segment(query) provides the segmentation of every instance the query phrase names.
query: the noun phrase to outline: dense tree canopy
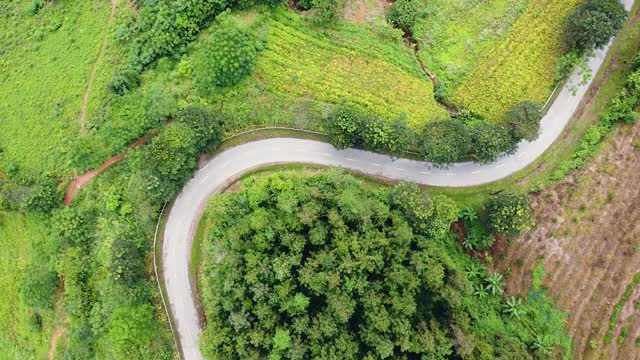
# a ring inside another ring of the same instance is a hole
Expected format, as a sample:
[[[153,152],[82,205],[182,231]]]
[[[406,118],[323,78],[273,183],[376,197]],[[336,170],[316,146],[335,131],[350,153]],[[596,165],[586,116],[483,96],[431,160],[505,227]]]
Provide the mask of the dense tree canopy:
[[[568,19],[567,28],[565,35],[567,43],[572,47],[580,50],[589,51],[603,47],[608,43],[610,38],[616,34],[622,27],[627,14],[622,3],[618,0],[588,0],[574,11]]]
[[[532,358],[527,346],[533,343],[534,331],[544,331],[535,311],[527,304],[514,300],[519,315],[531,314],[526,325],[503,311],[500,276],[484,277],[485,271],[460,252],[449,234],[449,225],[457,218],[457,208],[447,197],[430,197],[413,186],[404,184],[390,190],[375,192],[365,189],[354,179],[340,173],[330,173],[309,178],[274,175],[253,180],[244,191],[217,197],[207,216],[213,221],[212,232],[206,247],[207,262],[204,269],[203,301],[208,317],[208,326],[203,337],[204,356],[214,359],[360,359],[398,358],[450,359],[455,358],[516,359]],[[481,289],[482,299],[473,293]],[[554,324],[562,334],[562,327]]]

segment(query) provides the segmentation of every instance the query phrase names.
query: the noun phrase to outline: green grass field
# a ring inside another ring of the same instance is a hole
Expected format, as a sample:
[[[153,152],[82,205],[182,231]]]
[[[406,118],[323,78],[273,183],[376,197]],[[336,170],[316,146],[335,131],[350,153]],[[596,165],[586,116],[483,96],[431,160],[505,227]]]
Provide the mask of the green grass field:
[[[79,133],[79,115],[89,76],[97,57],[110,12],[110,4],[105,1],[88,1],[58,0],[55,5],[46,5],[34,16],[27,15],[27,8],[33,2],[25,0],[2,5],[3,12],[0,18],[0,98],[4,99],[0,104],[0,145],[3,150],[1,162],[5,164],[14,164],[31,171],[61,174],[68,170],[67,153],[70,143]],[[108,61],[98,70],[88,110],[88,119],[101,108],[105,95],[105,77],[113,72]]]
[[[564,21],[579,1],[573,0],[521,0],[511,1],[501,0],[479,1],[455,0],[451,1],[438,0],[425,2],[427,16],[419,20],[414,35],[421,47],[421,56],[426,65],[447,87],[447,95],[452,102],[482,115],[492,121],[501,121],[513,105],[525,100],[544,103],[550,95],[555,84],[555,71],[557,63],[563,52]]]
[[[418,20],[413,36],[418,42],[422,50],[421,57],[427,67],[436,74],[439,80],[444,82],[453,89],[457,88],[482,59],[484,54],[492,49],[498,41],[505,38],[511,28],[527,7],[529,0],[497,0],[479,1],[457,0],[431,0],[425,2],[427,16]]]
[[[43,320],[43,331],[37,331],[30,328],[27,322],[31,315],[31,310],[20,301],[19,290],[19,284],[22,273],[30,262],[37,261],[42,254],[37,254],[47,251],[47,241],[48,229],[41,220],[31,216],[26,216],[15,213],[0,213],[0,244],[4,250],[0,252],[0,287],[2,291],[0,297],[0,359],[16,359],[45,358],[49,347],[49,338],[53,330],[55,316],[54,309],[41,312]]]
[[[527,100],[544,103],[555,85],[555,69],[563,50],[563,28],[566,17],[577,4],[577,0],[533,0],[526,11],[514,25],[505,39],[499,42],[489,51],[484,54],[483,59],[455,92],[454,101],[495,121],[502,120],[511,107],[519,102]]]
[[[339,104],[347,104],[391,120],[406,114],[409,124],[415,127],[427,122],[448,117],[447,112],[433,99],[433,85],[421,71],[411,49],[403,45],[400,32],[386,25],[364,26],[342,21],[327,27],[319,27],[304,17],[281,8],[260,14],[252,10],[236,13],[237,18],[248,28],[265,41],[264,49],[258,54],[257,63],[252,75],[230,90],[223,89],[203,98],[210,104],[222,103],[225,110],[236,115],[245,126],[282,124],[315,129],[322,129],[321,119],[327,108]],[[183,79],[175,86],[184,98],[198,98],[189,87],[189,79]],[[196,44],[196,49],[185,61],[189,63],[199,56]]]

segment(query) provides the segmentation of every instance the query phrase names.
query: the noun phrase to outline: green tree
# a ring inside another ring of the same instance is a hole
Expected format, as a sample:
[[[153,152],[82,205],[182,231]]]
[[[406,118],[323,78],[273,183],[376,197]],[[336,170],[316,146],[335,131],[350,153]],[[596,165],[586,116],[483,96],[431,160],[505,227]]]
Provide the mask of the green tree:
[[[570,47],[585,51],[589,51],[604,47],[609,41],[623,26],[627,13],[620,1],[616,0],[590,0],[579,6],[569,17],[565,34],[566,42]]]
[[[444,120],[427,124],[419,140],[419,152],[425,160],[433,162],[436,164],[444,165],[464,160],[469,150],[469,134],[465,126],[461,122],[454,120]]]
[[[542,106],[536,103],[529,101],[525,101],[517,104],[511,109],[508,115],[508,125],[514,137],[517,141],[524,139],[530,141],[537,139],[540,128],[540,121],[543,115]]]
[[[145,304],[145,305],[118,308],[114,311],[109,323],[109,328],[108,337],[114,347],[113,349],[114,353],[121,356],[134,355],[139,355],[148,345],[151,339],[154,337],[157,330],[155,324],[152,305]]]
[[[474,161],[482,163],[488,163],[496,160],[499,156],[511,153],[515,150],[517,143],[509,130],[506,126],[493,124],[483,121],[478,121],[468,126],[469,135],[468,139],[469,143],[469,158]]]
[[[251,72],[255,64],[257,52],[255,40],[247,31],[243,30],[231,16],[220,16],[211,34],[211,40],[204,45],[203,52],[194,71],[195,80],[203,91],[208,92],[211,87],[229,87],[238,83]]]
[[[26,304],[32,307],[42,309],[48,309],[53,307],[53,295],[58,285],[58,278],[56,272],[48,269],[40,265],[31,265],[24,271],[20,286],[20,293],[22,301]]]
[[[359,145],[363,143],[362,136],[362,127],[366,120],[366,115],[359,111],[351,108],[343,107],[339,107],[328,117],[326,125],[326,130],[329,136],[329,140],[337,149],[342,149]]]
[[[528,198],[525,194],[507,193],[501,193],[490,198],[485,207],[488,212],[488,220],[489,226],[493,231],[511,236],[515,236],[519,234],[523,231],[528,230],[532,227],[534,223],[529,205]]]
[[[478,358],[513,359],[532,359],[528,346],[533,342],[533,331],[546,334],[551,330],[540,330],[538,319],[549,314],[529,310],[528,304],[522,303],[521,319],[504,313],[501,297],[488,294],[502,294],[502,276],[496,273],[485,279],[486,269],[460,252],[448,229],[451,222],[456,220],[458,211],[449,200],[425,195],[411,185],[402,184],[389,190],[367,190],[352,178],[336,171],[310,177],[275,175],[254,178],[244,183],[244,191],[224,194],[214,199],[206,216],[213,231],[204,247],[208,258],[217,260],[204,264],[202,289],[204,307],[208,315],[208,324],[202,338],[202,351],[208,358],[333,359],[413,358],[446,359],[464,354],[478,354]],[[470,276],[465,267],[474,268],[476,275]]]
[[[387,17],[388,21],[396,27],[403,30],[406,33],[411,34],[416,21],[419,17],[424,8],[423,2],[416,0],[398,0],[393,3],[390,9]]]
[[[220,114],[216,113],[201,105],[189,104],[176,114],[177,122],[188,126],[192,129],[194,138],[195,145],[199,150],[209,145],[214,145],[218,143],[222,140],[222,131],[221,129],[223,120]]]

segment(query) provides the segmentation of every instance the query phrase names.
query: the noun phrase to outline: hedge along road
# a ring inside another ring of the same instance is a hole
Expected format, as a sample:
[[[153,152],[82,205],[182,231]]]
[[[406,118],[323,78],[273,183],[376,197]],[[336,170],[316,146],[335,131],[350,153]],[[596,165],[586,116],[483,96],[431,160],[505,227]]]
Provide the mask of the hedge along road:
[[[162,252],[164,280],[184,359],[189,360],[203,359],[198,347],[198,338],[202,328],[196,307],[195,292],[190,280],[190,266],[192,242],[199,219],[203,212],[208,198],[221,190],[244,174],[257,168],[275,164],[292,163],[304,163],[338,167],[370,175],[434,186],[464,187],[484,184],[504,178],[526,167],[546,151],[560,135],[579,105],[592,81],[582,82],[582,77],[576,70],[541,120],[541,130],[539,138],[532,142],[522,141],[513,155],[505,156],[492,163],[484,165],[467,162],[455,164],[448,168],[434,168],[430,163],[398,158],[355,149],[339,150],[328,144],[316,141],[286,138],[279,138],[252,142],[240,145],[223,152],[212,159],[195,174],[176,199],[171,209],[165,227]],[[611,43],[606,48],[595,52],[588,65],[593,74],[597,73],[603,63]],[[630,10],[634,0],[624,0],[625,9]]]

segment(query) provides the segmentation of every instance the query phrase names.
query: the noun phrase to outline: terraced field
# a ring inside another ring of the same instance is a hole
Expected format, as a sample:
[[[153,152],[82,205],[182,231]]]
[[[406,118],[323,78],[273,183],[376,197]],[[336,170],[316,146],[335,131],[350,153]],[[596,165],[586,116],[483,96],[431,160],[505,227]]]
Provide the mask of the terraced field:
[[[401,45],[399,35],[395,40],[375,39],[381,35],[358,26],[343,24],[324,32],[319,32],[300,17],[282,14],[269,23],[268,39],[265,50],[259,55],[254,76],[268,92],[291,97],[315,99],[319,101],[337,104],[345,102],[392,120],[403,113],[408,116],[409,123],[416,127],[423,123],[447,117],[446,111],[433,100],[433,86],[421,72],[412,52]]]

